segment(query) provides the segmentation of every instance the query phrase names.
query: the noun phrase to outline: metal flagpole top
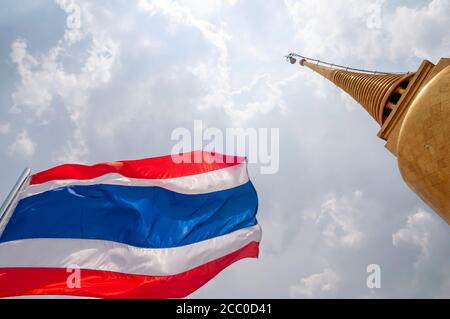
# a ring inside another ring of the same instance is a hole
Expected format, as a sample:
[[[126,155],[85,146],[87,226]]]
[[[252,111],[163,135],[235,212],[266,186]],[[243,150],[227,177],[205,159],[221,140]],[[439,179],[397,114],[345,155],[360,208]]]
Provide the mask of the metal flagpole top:
[[[5,227],[8,222],[15,207],[19,198],[20,193],[23,188],[29,180],[30,175],[31,171],[30,168],[25,168],[22,173],[19,177],[16,183],[6,198],[2,205],[0,209],[0,236],[1,236]]]

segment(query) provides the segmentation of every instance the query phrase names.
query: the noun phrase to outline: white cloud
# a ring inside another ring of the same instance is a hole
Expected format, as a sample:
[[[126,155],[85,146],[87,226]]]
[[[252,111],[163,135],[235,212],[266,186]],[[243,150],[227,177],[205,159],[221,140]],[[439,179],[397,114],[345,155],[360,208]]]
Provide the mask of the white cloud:
[[[20,78],[20,83],[12,94],[13,104],[12,110],[17,113],[25,110],[33,113],[37,119],[43,120],[55,98],[60,98],[75,127],[73,138],[67,142],[59,158],[81,161],[84,156],[88,154],[86,143],[81,133],[84,122],[80,119],[87,110],[91,93],[96,89],[109,82],[119,54],[119,45],[110,38],[102,31],[97,30],[90,25],[94,19],[89,12],[87,5],[83,9],[83,31],[76,29],[83,36],[67,35],[73,29],[67,29],[63,39],[61,40],[45,54],[35,57],[28,53],[28,46],[26,40],[20,38],[13,42],[11,49],[11,59],[16,65]],[[62,58],[74,49],[72,45],[88,35],[91,35],[91,44],[86,53],[86,57],[78,73],[66,72]],[[60,6],[68,13],[72,12],[73,7],[82,8],[73,1],[57,1]]]
[[[197,9],[197,1],[190,2],[168,1],[157,1],[139,0],[139,6],[152,15],[161,14],[169,18],[172,23],[192,28],[198,30],[213,47],[209,58],[187,67],[188,70],[204,83],[205,93],[198,105],[198,110],[204,110],[212,108],[222,108],[236,122],[241,122],[251,118],[257,114],[265,114],[274,109],[284,110],[284,103],[280,88],[286,81],[292,80],[292,76],[279,81],[273,81],[266,74],[256,75],[251,83],[238,89],[233,88],[231,78],[229,50],[228,43],[232,38],[226,30],[226,24],[222,22],[218,25],[212,23],[207,19],[214,11],[218,11],[216,5],[210,4],[206,8],[207,14]],[[239,94],[245,91],[252,91],[252,100],[247,103],[239,103]],[[218,5],[222,5],[226,2],[212,2]],[[235,1],[228,3],[234,5]],[[262,84],[264,89],[259,89]]]
[[[61,154],[57,157],[56,157],[55,161],[59,163],[84,163],[85,159],[88,154],[88,149],[84,138],[80,130],[81,129],[76,129],[73,134],[73,138],[67,142],[63,149]]]
[[[435,214],[427,211],[421,208],[418,208],[407,216],[405,224],[392,234],[392,243],[396,254],[404,260],[402,264],[402,275],[406,277],[407,281],[403,289],[413,296],[445,297],[450,295],[450,279],[448,275],[448,270],[450,266],[450,256],[448,253],[448,246],[450,239],[449,226]]]
[[[291,17],[297,28],[297,37],[302,41],[304,54],[338,63],[350,58],[359,60],[359,65],[362,66],[375,60],[390,58],[395,61],[400,61],[404,59],[411,59],[411,53],[415,56],[421,58],[436,59],[445,55],[450,44],[450,35],[445,31],[450,23],[450,2],[446,0],[431,0],[428,5],[419,7],[408,7],[402,6],[392,9],[385,0],[338,0],[334,1],[322,0],[311,1],[305,0],[286,0],[285,2]]]
[[[329,268],[325,268],[322,272],[311,275],[302,279],[298,285],[294,285],[290,287],[290,298],[318,298],[331,297],[336,291],[338,287],[340,281],[340,277],[334,270]]]
[[[231,91],[231,96],[237,105],[240,105],[240,109],[233,110],[233,114],[242,119],[249,119],[254,115],[259,113],[262,114],[266,114],[276,107],[282,113],[287,109],[283,96],[283,87],[293,81],[298,80],[299,76],[299,73],[295,73],[291,76],[279,81],[272,81],[269,74],[265,74],[261,75],[254,79],[250,84],[232,92]]]
[[[432,232],[436,225],[436,221],[432,218],[431,214],[419,208],[415,213],[409,215],[405,226],[392,235],[392,242],[394,246],[398,248],[407,247],[416,247],[419,251],[418,263],[422,262],[429,258],[430,253],[429,249],[431,244]]]
[[[198,0],[183,0],[183,4],[186,5],[193,14],[193,15],[201,17],[210,17],[219,14],[221,10],[223,10],[228,6],[232,6],[236,4],[238,0],[212,0],[208,1]]]
[[[154,1],[140,0],[139,5],[142,9],[150,13],[151,15],[160,14],[169,18],[174,23],[194,28],[199,31],[208,42],[215,47],[216,51],[213,58],[209,60],[188,68],[200,79],[204,81],[208,81],[208,92],[199,106],[200,110],[211,107],[224,107],[227,111],[233,107],[230,104],[229,96],[231,89],[230,81],[229,58],[228,48],[226,43],[230,38],[223,27],[219,27],[209,22],[203,18],[194,16],[193,11],[184,4],[177,1]]]
[[[10,144],[9,151],[9,155],[12,156],[18,156],[22,157],[29,158],[34,155],[36,147],[35,144],[29,136],[28,132],[25,130],[17,136],[15,140],[11,146]]]
[[[391,57],[407,58],[411,53],[415,56],[421,58],[434,60],[448,55],[448,49],[450,46],[450,35],[447,30],[450,24],[450,1],[446,0],[432,0],[425,6],[416,8],[400,7],[396,9],[387,22],[387,28],[389,35],[389,46]]]
[[[49,110],[50,104],[56,96],[61,98],[72,120],[76,122],[80,115],[86,110],[90,91],[109,81],[112,67],[118,54],[118,46],[111,39],[94,37],[86,59],[80,72],[76,74],[66,72],[59,59],[65,47],[60,44],[54,47],[45,55],[38,59],[30,55],[27,50],[27,44],[25,40],[19,39],[12,44],[11,57],[16,66],[21,79],[21,83],[13,94],[14,110],[19,111],[26,107],[35,114],[38,118],[42,118],[45,112]]]
[[[6,134],[10,132],[11,124],[9,123],[1,123],[0,126],[0,134]]]
[[[367,23],[373,14],[373,1],[369,0],[339,0],[335,1],[319,0],[314,1],[302,0],[298,1],[290,0],[285,1],[288,11],[296,27],[297,32],[296,36],[300,39],[303,45],[304,55],[321,58],[325,58],[335,61],[339,58],[350,56],[359,58],[370,59],[378,56],[383,53],[383,48],[379,46],[382,34],[378,29],[369,27]]]
[[[363,238],[363,232],[358,229],[357,222],[357,217],[364,213],[360,210],[362,201],[364,201],[362,191],[356,191],[349,197],[344,195],[344,196],[339,197],[335,194],[330,194],[326,200],[321,205],[320,209],[316,211],[311,211],[307,213],[306,218],[311,219],[320,227],[323,237],[329,246],[335,246],[352,247],[360,244]]]
[[[50,72],[42,73],[37,73],[33,70],[40,64],[37,60],[27,52],[27,42],[23,39],[17,39],[11,46],[11,60],[16,64],[19,75],[21,79],[21,84],[12,95],[14,104],[13,109],[16,111],[20,111],[19,107],[28,106],[34,111],[37,116],[41,116],[48,107],[52,99],[52,95],[50,86],[53,85],[53,77],[47,75]],[[45,63],[47,69],[54,69],[55,65],[50,65],[49,63]]]

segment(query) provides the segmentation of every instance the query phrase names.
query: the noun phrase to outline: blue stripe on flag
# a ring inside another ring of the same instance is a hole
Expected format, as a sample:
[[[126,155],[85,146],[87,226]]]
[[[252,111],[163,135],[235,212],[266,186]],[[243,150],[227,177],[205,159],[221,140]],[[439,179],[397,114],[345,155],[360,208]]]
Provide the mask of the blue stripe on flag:
[[[34,238],[72,238],[108,240],[139,247],[150,248],[165,248],[181,246],[223,235],[239,229],[256,225],[257,197],[251,181],[247,183],[231,189],[203,194],[189,195],[177,193],[160,187],[145,187],[109,185],[102,184],[86,186],[70,186],[64,187],[25,198],[20,201],[0,240],[0,242]]]

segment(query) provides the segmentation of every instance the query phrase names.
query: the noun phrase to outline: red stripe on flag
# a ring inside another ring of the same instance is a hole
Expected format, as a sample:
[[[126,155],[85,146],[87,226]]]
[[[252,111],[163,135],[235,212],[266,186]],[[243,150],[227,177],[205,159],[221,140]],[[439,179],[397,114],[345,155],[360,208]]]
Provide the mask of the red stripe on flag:
[[[31,184],[39,184],[54,180],[64,180],[68,179],[85,180],[92,179],[110,173],[117,173],[123,176],[131,178],[154,179],[165,179],[193,175],[212,171],[236,165],[245,161],[245,157],[229,156],[217,153],[212,153],[200,151],[193,152],[179,155],[186,156],[187,163],[175,163],[171,155],[159,157],[136,160],[129,160],[101,163],[92,165],[72,164],[64,164],[32,175]]]
[[[180,274],[169,276],[153,276],[135,275],[108,271],[81,269],[80,275],[81,288],[69,288],[66,281],[70,275],[64,268],[0,268],[0,297],[32,295],[66,295],[103,298],[181,298],[187,296],[202,286],[231,264],[243,258],[257,258],[259,251],[259,242],[252,242],[242,248],[225,256]]]

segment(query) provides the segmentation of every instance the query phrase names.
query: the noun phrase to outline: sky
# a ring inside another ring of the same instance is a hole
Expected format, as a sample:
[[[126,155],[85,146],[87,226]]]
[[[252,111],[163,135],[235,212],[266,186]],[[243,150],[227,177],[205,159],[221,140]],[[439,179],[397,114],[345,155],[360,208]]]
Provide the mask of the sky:
[[[291,52],[353,67],[392,72],[415,71],[424,58],[434,62],[448,55],[450,44],[450,0],[387,1],[351,0],[247,0],[165,0],[115,1],[41,0],[5,0],[0,15],[0,198],[4,199],[25,166],[36,172],[62,163],[75,162],[89,163],[167,155],[175,144],[170,135],[178,127],[193,129],[194,120],[202,120],[205,126],[220,128],[279,128],[279,170],[274,174],[261,174],[261,163],[250,163],[249,172],[259,196],[258,220],[263,230],[260,258],[238,261],[193,294],[190,298],[450,298],[450,228],[406,186],[399,173],[396,158],[384,148],[384,141],[377,138],[378,124],[347,95],[312,71],[286,62],[284,56]],[[381,287],[367,287],[367,267],[372,264],[380,265]],[[79,8],[79,19],[74,19],[74,8]]]

